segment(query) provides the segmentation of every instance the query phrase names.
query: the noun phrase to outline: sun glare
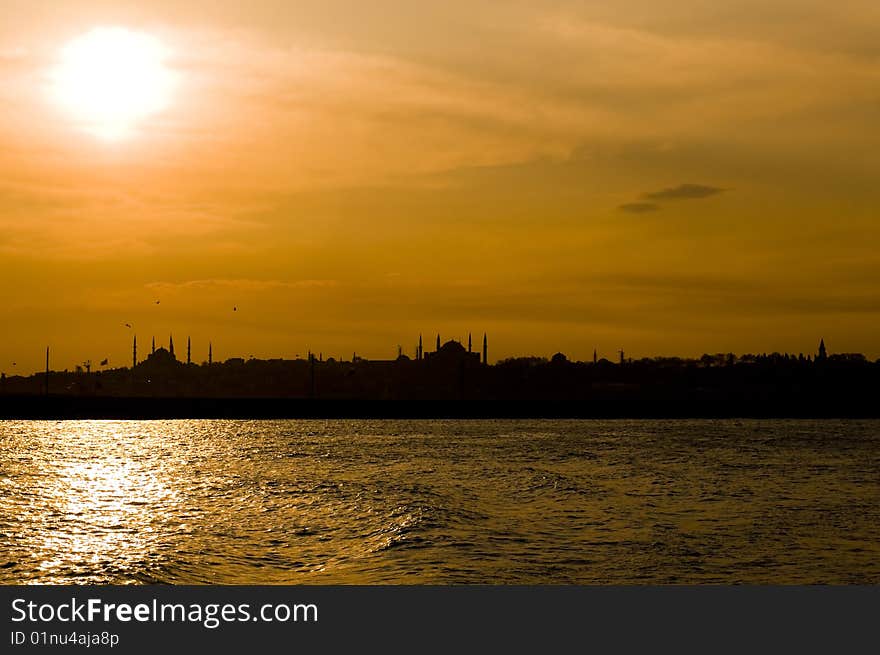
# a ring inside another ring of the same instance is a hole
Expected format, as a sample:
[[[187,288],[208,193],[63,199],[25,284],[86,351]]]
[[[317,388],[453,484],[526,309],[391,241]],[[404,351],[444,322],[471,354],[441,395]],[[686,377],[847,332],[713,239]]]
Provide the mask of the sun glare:
[[[101,27],[93,30],[69,42],[62,50],[60,63],[52,77],[54,94],[60,104],[66,109],[81,128],[105,140],[117,140],[127,138],[150,117],[166,109],[170,103],[174,80],[173,72],[165,65],[169,52],[161,41],[151,35],[118,27]]]

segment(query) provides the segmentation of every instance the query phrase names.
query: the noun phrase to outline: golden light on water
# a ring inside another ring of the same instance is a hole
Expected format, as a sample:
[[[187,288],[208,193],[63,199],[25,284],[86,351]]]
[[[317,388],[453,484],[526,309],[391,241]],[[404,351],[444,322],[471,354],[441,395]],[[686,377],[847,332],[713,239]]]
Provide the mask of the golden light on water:
[[[585,583],[862,583],[878,579],[877,510],[877,421],[830,421],[541,421],[259,421],[185,420],[177,421],[9,421],[0,426],[0,584],[168,584]]]
[[[41,574],[49,581],[65,581],[73,571],[90,572],[85,576],[95,582],[105,581],[110,576],[128,577],[145,568],[157,557],[155,538],[156,521],[163,522],[162,509],[175,500],[176,492],[162,481],[161,468],[150,466],[143,447],[135,448],[121,441],[114,422],[103,422],[90,427],[78,423],[55,434],[71,452],[72,457],[46,475],[42,495],[48,509],[39,518],[45,525],[32,543],[34,556],[40,560]]]
[[[120,27],[100,27],[76,38],[62,48],[60,65],[52,72],[52,86],[55,99],[82,129],[104,140],[114,141],[129,137],[151,117],[167,109],[171,102],[175,78],[167,63],[170,52],[163,42],[154,36]]]

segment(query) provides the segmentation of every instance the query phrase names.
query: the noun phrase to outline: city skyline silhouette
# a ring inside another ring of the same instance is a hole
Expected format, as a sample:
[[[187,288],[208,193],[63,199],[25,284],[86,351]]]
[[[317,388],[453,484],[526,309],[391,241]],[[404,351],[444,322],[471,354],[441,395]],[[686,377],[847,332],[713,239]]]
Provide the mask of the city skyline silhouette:
[[[472,356],[483,365],[492,364],[488,356],[488,333],[482,333],[482,344],[478,350],[473,349],[473,332],[467,332],[467,337],[442,340],[440,332],[436,332],[434,349],[425,350],[423,333],[419,333],[418,340],[409,350],[398,344],[393,349],[394,357],[367,357],[358,353],[357,348],[350,349],[351,355],[347,359],[343,353],[337,356],[327,352],[327,360],[341,362],[407,360],[421,361],[435,357],[442,351],[466,354],[468,358]],[[134,368],[150,359],[159,352],[159,359],[167,359],[176,363],[209,365],[214,362],[214,341],[208,340],[204,358],[193,358],[192,336],[186,335],[186,352],[184,357],[178,358],[175,351],[172,331],[165,346],[160,341],[158,347],[155,335],[151,337],[149,351],[139,357],[137,334],[133,334],[130,349],[129,368]],[[594,345],[589,358],[571,358],[559,349],[550,355],[527,353],[512,354],[495,359],[494,363],[523,359],[553,361],[558,358],[579,363],[602,361],[624,363],[633,361],[632,353],[619,346],[607,354]],[[694,357],[661,353],[637,356],[636,361],[661,360],[687,362],[715,360],[751,361],[768,355],[767,350],[737,354],[732,352],[705,353]],[[269,360],[276,361],[291,360],[324,361],[324,350],[306,348],[304,356],[298,352],[276,357],[258,357],[252,354],[245,357],[238,353],[217,361],[221,363],[228,360]],[[799,359],[803,361],[823,360],[829,358],[824,336],[820,338],[814,352],[772,351],[769,356]],[[84,359],[74,365],[56,369],[67,372],[70,368],[77,372],[91,372],[93,365],[96,371],[126,368],[122,365],[111,364],[109,356],[95,364],[89,359]],[[835,353],[837,359],[872,361],[865,354],[855,352]],[[11,371],[3,370],[3,375],[28,375],[15,361]],[[47,365],[32,374],[43,373],[48,368],[51,346],[46,346],[44,351]]]
[[[48,347],[44,371],[30,376],[0,376],[0,414],[7,416],[103,416],[120,418],[146,416],[293,416],[319,414],[333,416],[363,415],[452,416],[723,416],[874,416],[879,411],[874,400],[880,385],[880,360],[872,362],[860,353],[834,353],[821,337],[814,353],[706,354],[698,358],[662,357],[633,358],[620,348],[616,362],[594,354],[589,361],[572,360],[560,351],[549,357],[521,356],[490,362],[488,334],[483,334],[481,350],[475,350],[471,333],[466,346],[455,338],[443,342],[438,332],[432,349],[425,350],[423,334],[409,357],[398,346],[397,357],[383,360],[363,358],[353,351],[350,360],[309,351],[305,358],[213,358],[213,342],[209,342],[208,360],[197,363],[192,359],[192,340],[188,336],[185,356],[177,357],[172,334],[164,346],[152,338],[149,352],[139,360],[136,335],[132,340],[132,367],[107,368],[107,359],[94,371],[89,361],[70,370],[52,370]]]

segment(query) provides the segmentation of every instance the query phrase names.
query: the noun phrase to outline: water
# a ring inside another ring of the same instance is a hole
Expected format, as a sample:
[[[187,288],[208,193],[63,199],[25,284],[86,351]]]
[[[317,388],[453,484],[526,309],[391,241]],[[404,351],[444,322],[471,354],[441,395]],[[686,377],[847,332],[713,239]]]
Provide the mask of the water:
[[[0,422],[0,583],[261,583],[880,583],[880,421],[194,421]]]

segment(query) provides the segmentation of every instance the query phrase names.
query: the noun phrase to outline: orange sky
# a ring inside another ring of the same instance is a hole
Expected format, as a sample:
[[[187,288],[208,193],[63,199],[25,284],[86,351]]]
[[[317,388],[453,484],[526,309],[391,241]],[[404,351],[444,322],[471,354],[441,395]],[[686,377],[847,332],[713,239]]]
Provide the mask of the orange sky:
[[[624,2],[336,2],[80,1],[5,2],[0,31],[0,317],[6,327],[0,347],[0,370],[10,373],[36,371],[49,344],[57,369],[109,357],[111,364],[128,365],[132,323],[144,353],[152,335],[163,342],[172,331],[179,348],[191,334],[196,361],[205,359],[210,338],[217,358],[303,355],[393,357],[399,344],[410,353],[418,339],[490,334],[490,359],[520,354],[591,356],[594,347],[610,358],[621,347],[633,356],[714,352],[813,351],[822,335],[833,352],[856,351],[880,357],[880,223],[877,219],[880,160],[880,9],[875,2],[852,0],[844,13],[820,0]],[[50,81],[65,43],[99,26],[123,26],[162,40],[176,83],[168,108],[144,119],[128,137],[109,143],[88,132],[51,96]]]

